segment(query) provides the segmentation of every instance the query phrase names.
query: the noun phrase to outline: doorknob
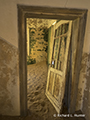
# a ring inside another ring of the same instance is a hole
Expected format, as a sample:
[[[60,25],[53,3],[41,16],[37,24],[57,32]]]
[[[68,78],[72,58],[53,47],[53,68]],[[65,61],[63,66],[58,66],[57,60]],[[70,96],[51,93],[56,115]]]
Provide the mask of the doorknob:
[[[52,62],[52,65],[54,65],[54,59]]]

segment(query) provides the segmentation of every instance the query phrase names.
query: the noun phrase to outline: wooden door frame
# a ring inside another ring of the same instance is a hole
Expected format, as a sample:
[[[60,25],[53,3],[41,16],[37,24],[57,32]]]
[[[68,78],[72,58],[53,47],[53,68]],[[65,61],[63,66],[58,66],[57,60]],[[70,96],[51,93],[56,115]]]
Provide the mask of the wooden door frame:
[[[20,115],[22,116],[26,116],[27,114],[27,47],[26,40],[27,42],[26,35],[26,18],[35,18],[52,19],[69,20],[74,20],[79,17],[80,19],[79,27],[80,25],[79,31],[78,42],[79,42],[77,51],[76,60],[76,65],[75,69],[76,71],[75,76],[76,74],[75,79],[76,79],[73,84],[74,84],[75,87],[73,88],[71,92],[74,93],[73,98],[71,100],[71,105],[70,110],[71,112],[75,112],[75,106],[76,102],[77,90],[79,78],[80,67],[79,67],[80,65],[82,53],[83,44],[85,32],[86,21],[87,15],[87,11],[85,8],[84,10],[80,9],[71,9],[63,8],[43,7],[31,6],[17,5],[18,13],[18,33],[19,37],[18,41],[19,53],[19,70],[20,88]],[[78,67],[78,71],[77,69]]]

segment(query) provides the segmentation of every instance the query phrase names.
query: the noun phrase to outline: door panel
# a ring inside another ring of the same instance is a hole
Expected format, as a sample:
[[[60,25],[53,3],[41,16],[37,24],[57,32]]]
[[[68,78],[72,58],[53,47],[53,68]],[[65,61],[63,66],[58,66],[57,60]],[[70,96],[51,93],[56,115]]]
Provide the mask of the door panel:
[[[52,87],[53,81],[54,73],[50,71],[49,83],[48,90],[52,95]]]
[[[60,85],[60,80],[59,82],[60,78],[60,75],[56,74],[55,79],[54,87],[54,91],[53,94],[54,96],[58,101],[59,97]]]
[[[64,97],[65,83],[66,70],[67,62],[69,47],[70,42],[71,32],[72,21],[69,21],[63,20],[55,24],[53,28],[54,28],[54,34],[52,38],[53,38],[55,39],[51,42],[53,42],[52,51],[51,63],[48,69],[48,74],[46,90],[46,95],[55,108],[58,113],[60,113],[63,97]]]

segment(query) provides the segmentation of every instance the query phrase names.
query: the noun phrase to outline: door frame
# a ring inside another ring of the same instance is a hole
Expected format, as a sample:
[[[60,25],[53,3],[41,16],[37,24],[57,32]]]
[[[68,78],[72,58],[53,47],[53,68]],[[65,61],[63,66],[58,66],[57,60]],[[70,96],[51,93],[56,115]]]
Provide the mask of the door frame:
[[[87,11],[89,10],[85,9],[75,9],[61,8],[49,7],[31,6],[19,5],[18,3],[17,7],[18,11],[18,39],[19,57],[19,71],[20,89],[20,115],[22,116],[26,116],[27,114],[27,47],[26,40],[27,42],[26,33],[26,18],[34,18],[51,19],[69,20],[75,20],[76,18],[80,18],[79,26],[79,30],[78,41],[79,42],[76,55],[76,64],[75,68],[76,72],[75,77],[76,80],[73,83],[75,87],[71,90],[71,93],[75,93],[74,94],[71,100],[70,110],[73,114],[75,111],[76,99],[75,99],[77,95],[77,91],[79,78],[80,67],[78,67],[78,64],[80,64],[81,60],[83,44],[84,40],[85,30],[86,25]]]

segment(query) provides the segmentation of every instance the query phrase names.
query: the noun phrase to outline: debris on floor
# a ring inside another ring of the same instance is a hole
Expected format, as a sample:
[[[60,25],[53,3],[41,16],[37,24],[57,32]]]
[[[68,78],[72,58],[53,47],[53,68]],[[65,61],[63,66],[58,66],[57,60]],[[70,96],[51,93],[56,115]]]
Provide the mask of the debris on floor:
[[[55,109],[47,98],[45,94],[47,81],[47,74],[48,70],[46,61],[41,62],[36,64],[28,65],[27,68],[27,96],[28,104],[28,108],[30,112],[30,115],[34,114],[39,116],[40,118],[41,116],[41,120],[56,120],[56,118],[54,118],[54,114],[57,114],[55,110]]]

